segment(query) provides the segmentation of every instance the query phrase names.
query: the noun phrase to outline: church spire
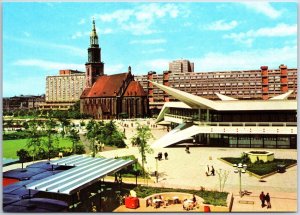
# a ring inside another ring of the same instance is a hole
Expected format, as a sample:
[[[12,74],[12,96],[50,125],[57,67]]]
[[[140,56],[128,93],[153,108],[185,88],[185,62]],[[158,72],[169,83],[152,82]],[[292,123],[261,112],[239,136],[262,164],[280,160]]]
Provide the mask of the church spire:
[[[95,20],[93,18],[93,26],[92,30],[90,34],[90,47],[99,47],[98,40],[98,36],[96,30],[95,24]]]

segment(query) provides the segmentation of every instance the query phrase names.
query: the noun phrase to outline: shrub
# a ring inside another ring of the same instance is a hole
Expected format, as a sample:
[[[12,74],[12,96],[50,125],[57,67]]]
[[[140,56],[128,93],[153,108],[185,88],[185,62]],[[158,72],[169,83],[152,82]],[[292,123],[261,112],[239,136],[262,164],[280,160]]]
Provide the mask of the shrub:
[[[151,187],[139,186],[134,189],[137,193],[137,196],[144,198],[148,196],[156,193],[169,192],[179,192],[193,194],[197,195],[204,199],[204,203],[206,204],[210,204],[218,206],[227,206],[226,202],[228,194],[227,192],[210,191],[204,190],[198,190],[178,189],[169,188]]]
[[[83,144],[77,144],[76,147],[76,154],[85,154],[86,150],[85,152],[85,148]]]
[[[251,163],[250,160],[247,164],[247,171],[262,176],[260,175],[265,175],[277,171],[277,166],[280,165],[285,165],[286,167],[294,164],[297,163],[297,160],[289,159],[275,159],[272,161],[268,162],[264,162],[261,160],[254,162],[256,163]],[[223,157],[225,158],[220,158],[227,161],[232,164],[242,163],[241,158]]]
[[[30,137],[30,133],[28,131],[24,131],[18,130],[17,132],[9,133],[4,133],[3,136],[3,140],[12,140],[21,139],[25,139]]]

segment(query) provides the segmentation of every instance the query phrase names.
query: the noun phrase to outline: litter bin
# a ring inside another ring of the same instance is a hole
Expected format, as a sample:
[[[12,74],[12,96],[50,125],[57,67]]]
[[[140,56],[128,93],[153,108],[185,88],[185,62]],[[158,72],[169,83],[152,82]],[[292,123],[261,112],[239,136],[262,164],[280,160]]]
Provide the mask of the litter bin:
[[[211,212],[210,207],[206,205],[204,207],[204,212]]]
[[[277,165],[277,172],[280,173],[284,173],[286,168],[285,169],[285,165]]]

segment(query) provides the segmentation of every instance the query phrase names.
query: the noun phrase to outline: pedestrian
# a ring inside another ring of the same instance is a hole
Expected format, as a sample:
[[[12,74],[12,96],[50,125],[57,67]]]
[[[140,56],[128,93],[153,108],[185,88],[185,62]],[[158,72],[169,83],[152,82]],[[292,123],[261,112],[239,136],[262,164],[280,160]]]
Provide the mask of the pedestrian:
[[[205,174],[206,172],[206,176],[209,176],[210,168],[209,170],[209,165],[207,165],[207,168]]]
[[[261,201],[261,203],[262,209],[265,205],[265,195],[263,191],[262,191],[259,197]]]
[[[188,144],[187,146],[186,144],[186,149],[185,149],[187,153],[190,153],[189,148]]]
[[[215,174],[215,170],[213,166],[211,166],[211,175],[214,176]]]
[[[166,152],[164,153],[165,159],[166,160],[168,160],[168,153]]]
[[[267,193],[265,197],[265,199],[267,203],[267,208],[271,208],[270,197],[269,193]]]

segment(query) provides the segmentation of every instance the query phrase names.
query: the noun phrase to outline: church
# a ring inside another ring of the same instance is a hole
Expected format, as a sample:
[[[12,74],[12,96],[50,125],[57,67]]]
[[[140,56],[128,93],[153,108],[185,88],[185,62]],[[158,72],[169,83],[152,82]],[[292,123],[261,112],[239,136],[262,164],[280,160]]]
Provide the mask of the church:
[[[134,76],[131,72],[131,67],[129,66],[127,72],[111,75],[104,75],[104,64],[101,60],[101,48],[99,47],[98,38],[95,25],[95,21],[93,19],[93,25],[90,37],[90,46],[88,49],[88,61],[85,65],[86,69],[86,80],[85,87],[80,97],[80,109],[81,113],[85,113],[91,115],[96,119],[116,119],[122,117],[136,118],[148,116],[148,106],[147,95],[140,83],[134,80]]]

